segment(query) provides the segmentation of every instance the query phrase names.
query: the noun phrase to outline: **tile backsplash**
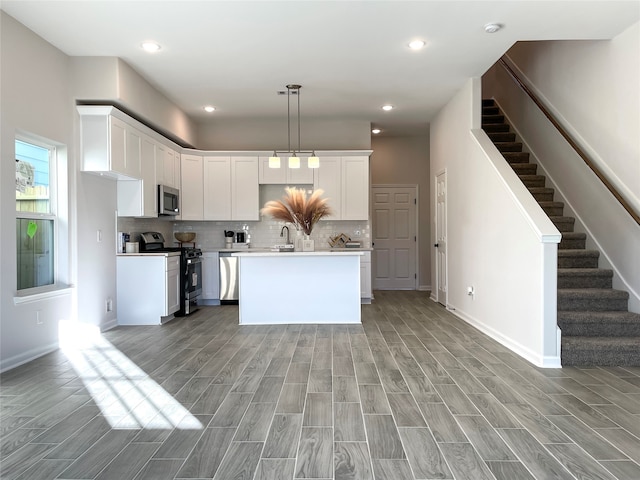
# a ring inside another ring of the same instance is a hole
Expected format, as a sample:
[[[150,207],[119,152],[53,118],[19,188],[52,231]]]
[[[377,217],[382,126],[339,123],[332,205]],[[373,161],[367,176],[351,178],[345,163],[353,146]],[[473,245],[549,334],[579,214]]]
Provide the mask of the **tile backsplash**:
[[[138,241],[140,233],[148,231],[159,231],[164,235],[166,246],[178,245],[172,233],[182,231],[196,231],[196,245],[203,250],[224,248],[224,230],[242,231],[244,226],[248,227],[252,246],[259,247],[267,247],[277,244],[285,244],[285,238],[279,236],[284,223],[265,216],[259,221],[173,221],[169,218],[149,219],[140,219],[119,217],[118,222],[118,231],[131,233],[132,241]],[[363,247],[371,247],[370,221],[339,221],[321,220],[316,225],[311,235],[316,248],[329,248],[329,239],[334,236],[343,233],[355,241],[360,241]],[[260,190],[260,205],[262,206],[269,200],[281,198],[284,193],[284,187],[279,185],[261,185]],[[292,243],[296,235],[295,228],[290,224],[286,224],[290,230],[290,236]]]

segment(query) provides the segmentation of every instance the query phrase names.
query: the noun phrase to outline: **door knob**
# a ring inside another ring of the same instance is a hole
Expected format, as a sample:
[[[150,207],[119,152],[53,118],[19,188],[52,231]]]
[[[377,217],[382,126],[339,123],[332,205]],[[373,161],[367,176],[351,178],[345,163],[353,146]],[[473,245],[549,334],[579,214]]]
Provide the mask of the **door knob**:
[[[434,247],[438,248],[436,247],[439,247],[439,244],[437,243],[435,243],[434,246]]]

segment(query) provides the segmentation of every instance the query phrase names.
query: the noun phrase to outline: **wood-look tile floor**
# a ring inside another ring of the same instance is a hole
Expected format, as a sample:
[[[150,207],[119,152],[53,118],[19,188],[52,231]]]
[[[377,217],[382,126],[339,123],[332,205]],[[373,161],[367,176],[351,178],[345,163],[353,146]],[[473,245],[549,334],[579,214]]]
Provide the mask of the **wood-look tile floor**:
[[[377,292],[374,304],[363,306],[363,325],[238,326],[237,306],[209,307],[160,327],[118,327],[95,339],[41,358],[1,375],[0,476],[4,479],[150,479],[281,480],[288,479],[383,480],[426,479],[640,479],[640,368],[591,368],[537,369],[428,299],[424,292]]]

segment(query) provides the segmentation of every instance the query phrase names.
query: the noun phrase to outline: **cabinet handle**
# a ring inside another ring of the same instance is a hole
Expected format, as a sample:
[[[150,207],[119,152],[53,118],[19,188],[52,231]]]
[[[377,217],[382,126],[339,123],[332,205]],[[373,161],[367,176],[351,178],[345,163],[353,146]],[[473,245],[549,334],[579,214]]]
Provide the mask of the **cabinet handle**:
[[[436,243],[435,242],[434,247],[438,248],[440,246],[438,245],[440,244]]]

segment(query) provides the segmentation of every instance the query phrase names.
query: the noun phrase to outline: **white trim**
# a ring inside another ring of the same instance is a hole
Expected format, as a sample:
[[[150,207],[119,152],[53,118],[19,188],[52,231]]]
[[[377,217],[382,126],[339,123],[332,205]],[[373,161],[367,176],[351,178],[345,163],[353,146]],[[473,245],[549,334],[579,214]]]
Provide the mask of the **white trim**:
[[[559,355],[555,356],[547,356],[536,353],[529,348],[500,333],[500,332],[469,315],[452,306],[447,308],[452,314],[471,325],[506,347],[526,360],[541,368],[561,368],[561,360]]]
[[[113,318],[100,325],[100,332],[104,332],[112,329],[118,326],[118,323],[117,318]]]
[[[41,291],[29,294],[29,293],[21,295],[18,293],[13,297],[14,305],[25,304],[40,301],[46,299],[62,296],[70,295],[75,287],[68,285],[62,286],[53,286],[53,288],[45,291]],[[28,289],[32,291],[36,289]],[[36,287],[38,290],[40,287]]]
[[[419,285],[418,287],[418,291],[432,291],[432,289],[431,285]]]
[[[32,349],[9,358],[0,361],[0,373],[10,370],[19,366],[30,362],[40,357],[55,351],[59,349],[59,344],[57,341],[47,345]]]

